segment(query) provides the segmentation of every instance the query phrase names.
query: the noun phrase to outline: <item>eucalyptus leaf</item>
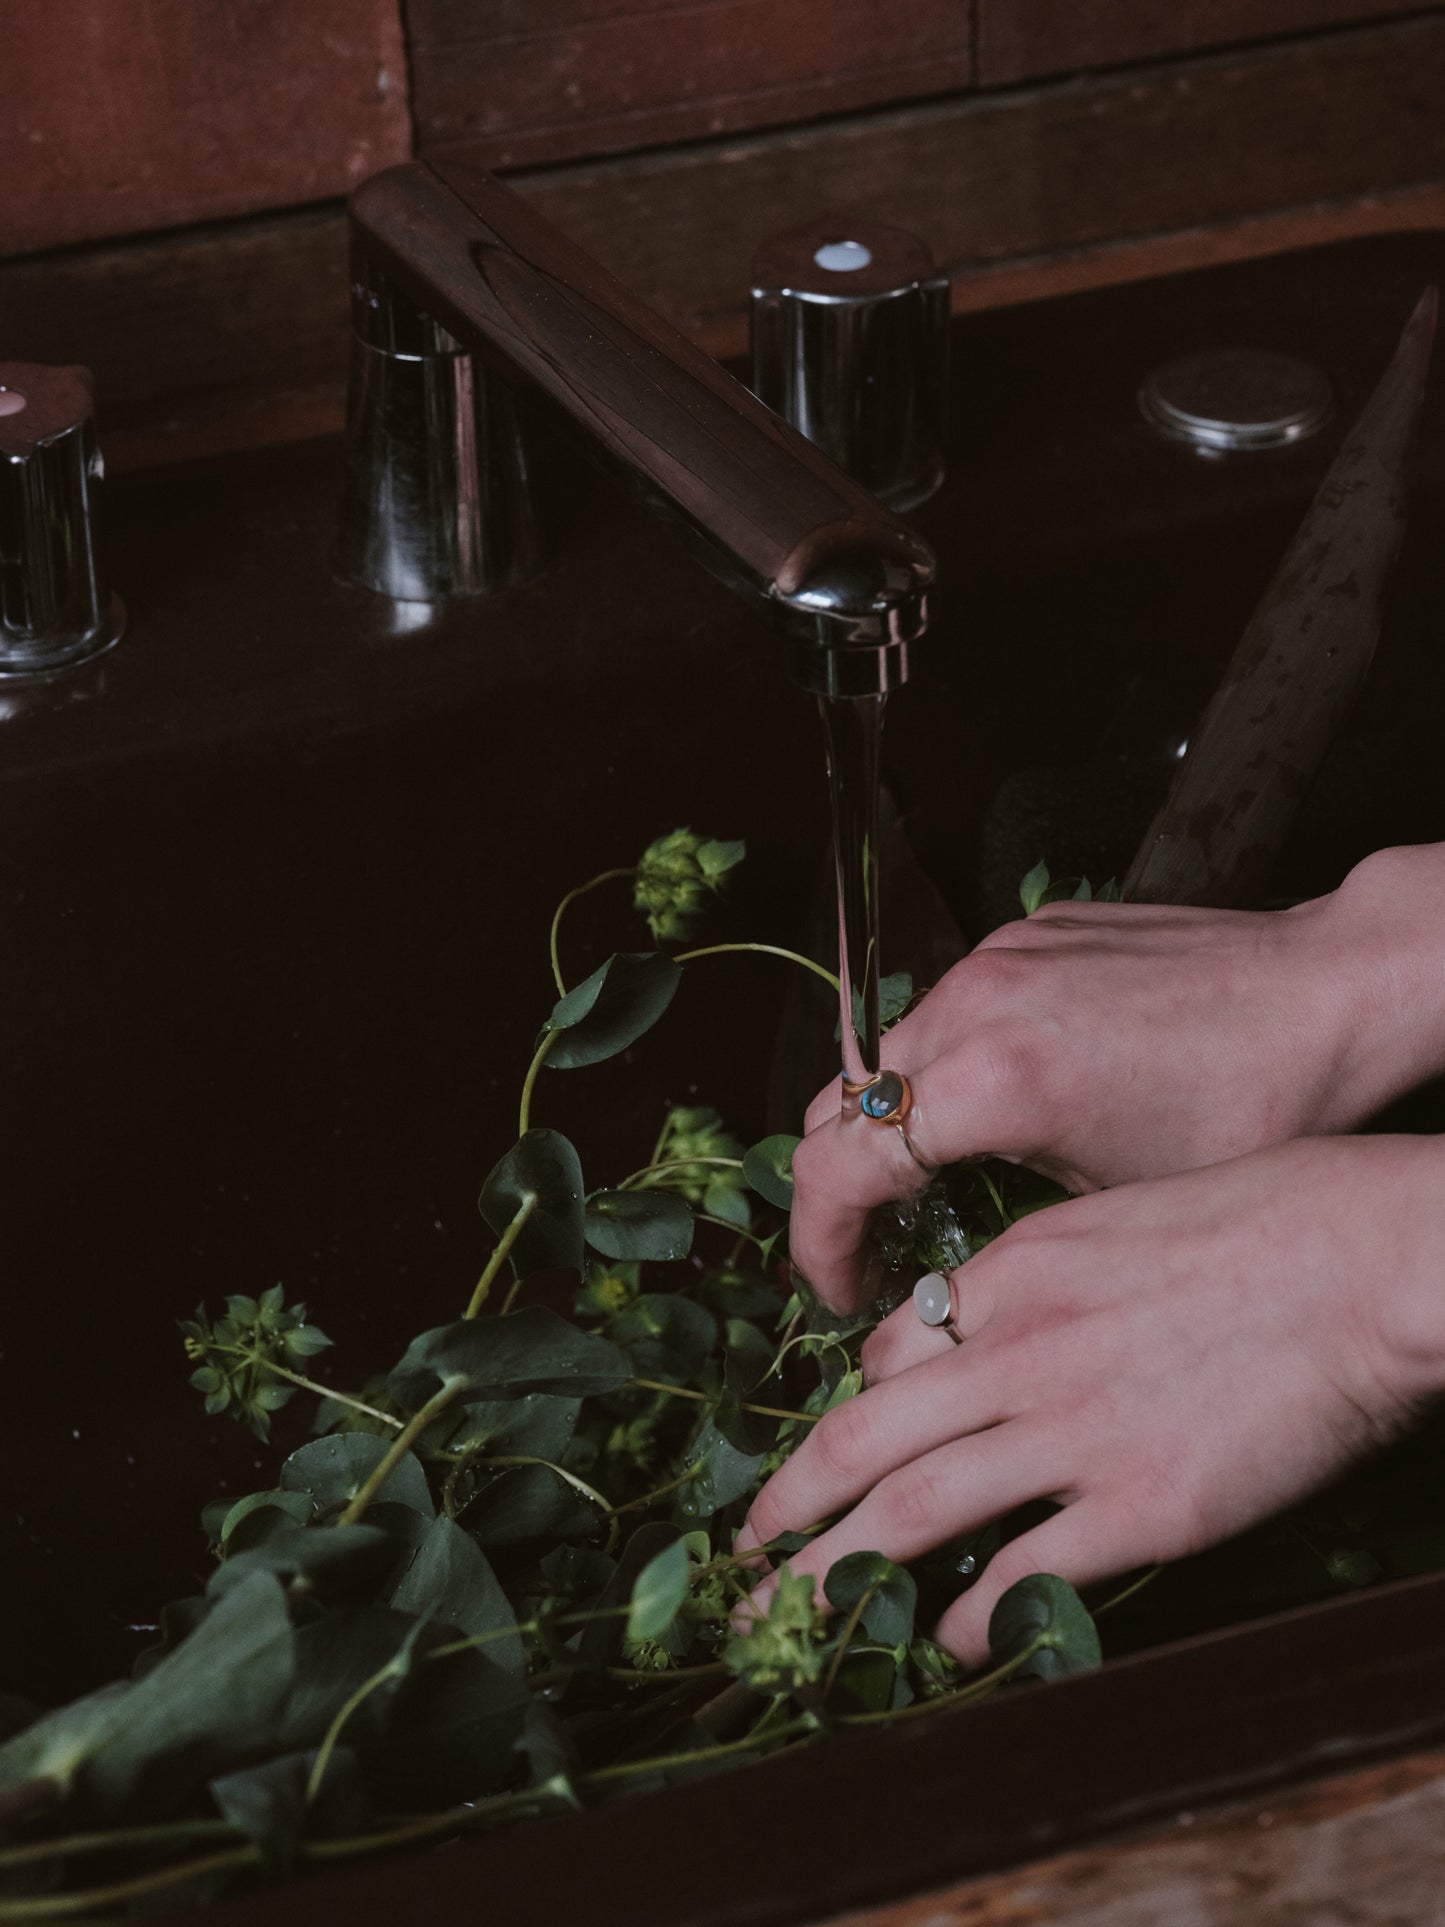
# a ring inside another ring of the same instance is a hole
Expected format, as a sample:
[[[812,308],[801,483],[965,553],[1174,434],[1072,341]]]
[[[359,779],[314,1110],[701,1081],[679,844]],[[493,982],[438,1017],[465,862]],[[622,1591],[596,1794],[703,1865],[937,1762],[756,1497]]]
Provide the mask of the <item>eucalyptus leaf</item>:
[[[1049,868],[1045,861],[1040,860],[1024,877],[1019,887],[1019,897],[1026,917],[1032,915],[1043,903],[1051,881]]]
[[[907,972],[885,974],[879,981],[879,1022],[882,1029],[890,1028],[902,1016],[912,999],[914,992],[913,977]],[[852,992],[852,1017],[855,1033],[861,1036],[863,1031],[864,1013],[862,989],[855,987]],[[841,1041],[841,1020],[834,1028],[834,1041]]]
[[[34,1722],[0,1750],[0,1795],[29,1781],[49,1781],[90,1819],[108,1819],[142,1796],[157,1815],[176,1810],[200,1783],[269,1741],[295,1673],[295,1639],[281,1586],[271,1574],[253,1573],[216,1606],[183,1643],[150,1669],[142,1680],[114,1685]]]
[[[580,1269],[583,1261],[583,1176],[577,1152],[567,1138],[553,1129],[535,1128],[526,1132],[489,1173],[479,1197],[479,1212],[499,1239],[530,1199],[531,1209],[511,1248],[510,1258],[515,1275],[522,1278],[547,1269]]]
[[[704,1374],[718,1341],[717,1321],[704,1307],[678,1294],[650,1293],[641,1295],[611,1322],[611,1337],[624,1351],[636,1376],[692,1385]]]
[[[228,1546],[242,1524],[250,1515],[262,1510],[304,1526],[311,1516],[312,1502],[308,1492],[279,1489],[250,1495],[234,1503],[223,1517],[216,1536],[218,1544]],[[269,1520],[265,1529],[270,1530],[276,1521]],[[248,1542],[254,1541],[254,1532]]]
[[[757,1479],[764,1454],[741,1451],[724,1435],[713,1420],[708,1419],[687,1454],[687,1465],[696,1469],[696,1475],[678,1490],[677,1501],[679,1511],[689,1519],[707,1519],[751,1490]]]
[[[603,1061],[628,1048],[658,1020],[671,1002],[682,975],[681,966],[661,953],[617,953],[559,1000],[543,1028],[543,1036],[555,1036],[545,1062],[552,1069],[576,1068]]]
[[[596,1601],[600,1616],[583,1627],[579,1643],[580,1654],[595,1663],[609,1662],[618,1658],[622,1651],[626,1627],[625,1618],[612,1609],[630,1607],[635,1585],[642,1572],[656,1556],[678,1541],[677,1528],[662,1522],[650,1522],[637,1528],[628,1539],[620,1559]]]
[[[568,1538],[591,1530],[597,1523],[597,1510],[567,1481],[549,1466],[529,1465],[505,1469],[483,1486],[467,1507],[465,1515],[468,1530],[482,1546],[503,1546],[544,1539]]]
[[[861,1606],[860,1623],[869,1636],[887,1648],[905,1645],[912,1637],[917,1598],[917,1587],[912,1575],[876,1551],[858,1551],[833,1563],[823,1585],[828,1602],[845,1618]]]
[[[734,1173],[710,1180],[703,1197],[702,1208],[706,1215],[739,1230],[749,1230],[752,1214],[747,1196],[731,1179]]]
[[[781,1209],[791,1210],[793,1198],[792,1158],[800,1139],[790,1134],[776,1134],[761,1141],[746,1152],[743,1159],[743,1173],[746,1183],[769,1203]]]
[[[580,1809],[583,1803],[575,1788],[584,1773],[577,1746],[567,1725],[539,1696],[534,1696],[526,1710],[521,1729],[513,1747],[527,1759],[531,1784],[541,1794],[547,1795],[574,1809]]]
[[[408,1374],[426,1373],[445,1383],[460,1381],[465,1384],[464,1402],[512,1400],[538,1393],[578,1398],[617,1391],[632,1375],[622,1351],[600,1334],[582,1331],[545,1307],[534,1305],[503,1316],[465,1320],[421,1334],[409,1347],[396,1376],[404,1381]]]
[[[451,1519],[441,1515],[433,1521],[414,1558],[392,1594],[389,1604],[398,1611],[427,1616],[432,1625],[469,1637],[497,1635],[516,1624],[516,1614],[479,1545]],[[488,1657],[504,1671],[520,1676],[525,1670],[525,1654],[520,1634],[513,1632],[501,1637],[489,1637],[484,1648]]]
[[[633,1585],[627,1621],[628,1637],[633,1640],[658,1639],[665,1631],[681,1607],[688,1594],[689,1559],[685,1542],[679,1537],[659,1551],[642,1569]]]
[[[389,1534],[371,1524],[307,1528],[285,1521],[250,1548],[230,1555],[212,1574],[206,1591],[215,1600],[227,1595],[254,1573],[267,1571],[290,1582],[299,1579],[328,1598],[349,1596],[375,1585],[394,1563],[395,1549]]]
[[[583,1405],[581,1400],[531,1392],[515,1400],[487,1400],[469,1403],[457,1428],[448,1441],[450,1450],[461,1453],[478,1450],[485,1445],[495,1453],[561,1460],[572,1440]]]
[[[995,1664],[1004,1664],[1025,1651],[1030,1655],[1018,1668],[1018,1677],[1054,1678],[1098,1667],[1102,1656],[1096,1625],[1079,1596],[1067,1582],[1053,1574],[1031,1574],[1008,1589],[994,1606],[989,1625],[989,1645]]]
[[[612,1259],[664,1262],[686,1257],[691,1247],[694,1227],[693,1215],[685,1199],[673,1193],[657,1189],[600,1191],[587,1199],[584,1222],[586,1242],[604,1256]]]
[[[352,1750],[338,1745],[329,1754],[319,1787],[312,1793],[310,1783],[318,1752],[289,1753],[212,1780],[209,1790],[221,1815],[264,1849],[263,1871],[270,1880],[283,1880],[291,1873],[302,1837],[361,1833],[368,1820],[368,1804]]]
[[[286,1459],[280,1470],[281,1486],[289,1491],[308,1493],[319,1512],[347,1505],[390,1450],[390,1441],[369,1433],[328,1434],[300,1448]],[[410,1506],[430,1517],[435,1511],[425,1472],[417,1459],[408,1452],[387,1476],[377,1496]]]

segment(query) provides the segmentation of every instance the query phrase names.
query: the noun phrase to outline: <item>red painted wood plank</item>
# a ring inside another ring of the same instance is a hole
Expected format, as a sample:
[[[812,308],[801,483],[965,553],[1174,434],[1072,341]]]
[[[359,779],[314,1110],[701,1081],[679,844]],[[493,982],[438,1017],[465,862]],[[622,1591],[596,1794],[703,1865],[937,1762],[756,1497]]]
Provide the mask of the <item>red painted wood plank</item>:
[[[0,92],[0,253],[15,253],[306,202],[342,193],[362,177],[410,151],[405,59],[398,0],[222,0],[124,0],[11,0],[5,5]]]
[[[1195,0],[1187,6],[1176,0],[1110,0],[1107,5],[1080,4],[1080,0],[978,0],[978,84],[989,88],[1040,76],[1114,65],[1424,11],[1417,0]]]
[[[496,0],[484,10],[452,0],[411,0],[408,11],[418,143],[427,150],[463,142],[498,167],[582,156],[797,120],[966,87],[972,78],[970,0],[895,0],[887,9],[876,0],[643,0]]]

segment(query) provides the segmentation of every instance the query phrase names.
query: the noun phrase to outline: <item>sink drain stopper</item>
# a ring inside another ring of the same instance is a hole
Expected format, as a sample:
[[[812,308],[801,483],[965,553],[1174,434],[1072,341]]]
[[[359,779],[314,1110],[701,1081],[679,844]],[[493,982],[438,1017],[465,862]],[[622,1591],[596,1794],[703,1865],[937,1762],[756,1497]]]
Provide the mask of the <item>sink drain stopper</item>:
[[[1270,352],[1236,349],[1204,352],[1167,363],[1149,375],[1139,391],[1139,404],[1146,420],[1162,433],[1207,452],[1241,451],[1279,447],[1315,434],[1330,417],[1332,400],[1330,383],[1321,371],[1298,359]]]

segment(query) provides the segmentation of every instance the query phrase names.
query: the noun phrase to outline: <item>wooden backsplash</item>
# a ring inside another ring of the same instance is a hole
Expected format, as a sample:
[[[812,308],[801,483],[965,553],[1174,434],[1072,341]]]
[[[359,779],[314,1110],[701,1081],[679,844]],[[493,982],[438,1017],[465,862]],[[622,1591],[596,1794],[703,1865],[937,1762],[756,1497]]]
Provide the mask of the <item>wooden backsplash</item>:
[[[507,171],[581,240],[713,348],[737,347],[750,249],[763,232],[826,207],[903,221],[925,233],[955,277],[1167,235],[1208,255],[1234,225],[1283,218],[1378,221],[1380,201],[1445,187],[1445,8],[1382,0],[605,0],[9,0],[0,88],[0,359],[83,360],[97,369],[104,417],[123,447],[146,456],[330,427],[339,411],[345,335],[344,194],[359,178],[410,152],[443,152]]]

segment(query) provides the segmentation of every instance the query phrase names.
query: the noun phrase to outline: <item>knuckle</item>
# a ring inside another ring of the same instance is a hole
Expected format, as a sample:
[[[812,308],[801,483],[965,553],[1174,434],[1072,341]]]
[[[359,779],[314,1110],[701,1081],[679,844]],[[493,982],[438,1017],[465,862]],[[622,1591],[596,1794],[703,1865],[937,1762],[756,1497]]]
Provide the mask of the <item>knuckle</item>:
[[[938,1478],[925,1461],[916,1461],[886,1477],[877,1487],[877,1495],[886,1516],[901,1542],[910,1547],[930,1545],[947,1536],[946,1516]]]
[[[808,1443],[814,1461],[833,1482],[850,1488],[866,1476],[870,1455],[870,1443],[867,1419],[857,1403],[849,1401],[823,1416]]]

